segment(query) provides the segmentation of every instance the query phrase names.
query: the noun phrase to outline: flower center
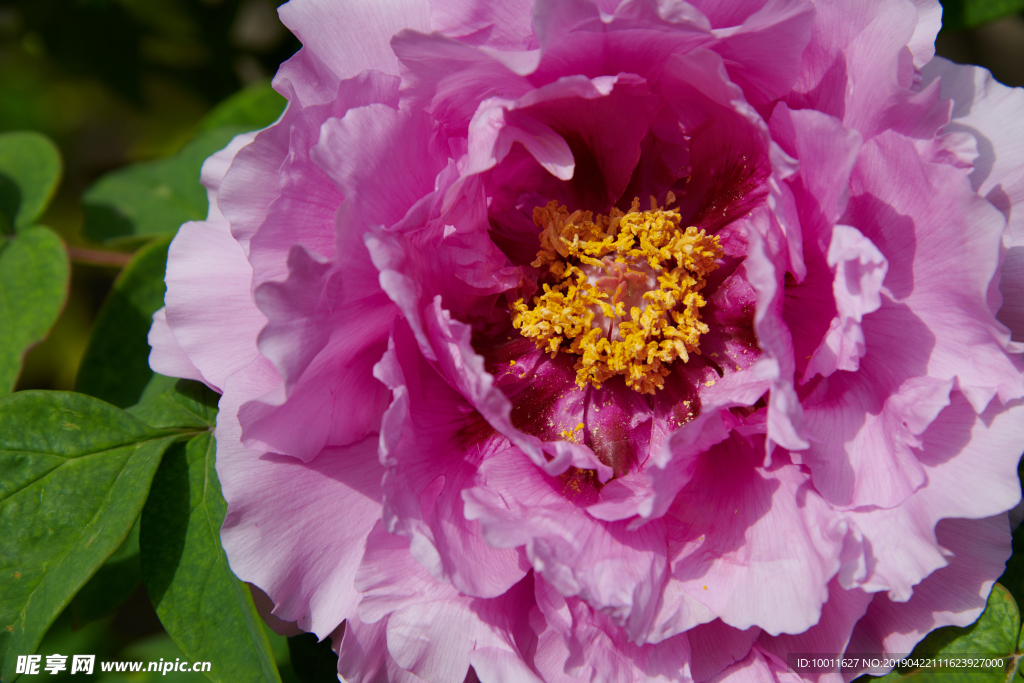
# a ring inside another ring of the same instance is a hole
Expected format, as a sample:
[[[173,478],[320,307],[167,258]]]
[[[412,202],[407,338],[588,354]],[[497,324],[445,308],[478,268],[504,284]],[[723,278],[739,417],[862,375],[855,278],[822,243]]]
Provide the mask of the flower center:
[[[635,199],[628,213],[613,208],[608,216],[579,211],[571,213],[556,201],[534,209],[533,221],[540,229],[540,248],[533,267],[547,266],[556,283],[543,285],[543,293],[535,297],[531,308],[521,298],[514,303],[513,325],[554,357],[560,350],[582,356],[576,363],[577,383],[582,389],[588,382],[598,389],[604,380],[622,374],[628,387],[648,395],[663,387],[669,364],[679,358],[686,362],[690,353],[699,353],[699,337],[709,329],[700,319],[699,310],[706,302],[700,293],[723,251],[716,236],[710,236],[693,226],[682,229],[679,211],[659,208],[652,196],[650,211],[639,211],[639,199]],[[672,204],[676,198],[670,192],[666,204]]]

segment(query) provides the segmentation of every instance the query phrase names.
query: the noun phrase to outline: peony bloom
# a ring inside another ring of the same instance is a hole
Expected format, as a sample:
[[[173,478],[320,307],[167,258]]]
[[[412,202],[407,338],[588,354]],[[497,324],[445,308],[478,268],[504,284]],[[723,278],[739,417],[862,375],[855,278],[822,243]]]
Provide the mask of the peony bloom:
[[[292,0],[280,15],[305,46],[280,69],[273,84],[290,102],[278,123],[236,139],[202,168],[211,206],[207,221],[184,224],[170,248],[166,301],[150,332],[155,371],[202,381],[220,393],[217,468],[229,507],[221,538],[234,572],[269,595],[275,617],[334,641],[343,680],[461,683],[472,669],[480,681],[791,681],[787,653],[907,653],[930,629],[977,619],[1011,549],[1007,511],[1021,499],[1015,470],[1024,440],[1024,381],[1018,340],[1024,339],[1024,133],[1024,93],[1000,86],[986,71],[933,58],[941,10],[936,0],[622,0],[332,2]],[[804,675],[839,682],[850,672]]]

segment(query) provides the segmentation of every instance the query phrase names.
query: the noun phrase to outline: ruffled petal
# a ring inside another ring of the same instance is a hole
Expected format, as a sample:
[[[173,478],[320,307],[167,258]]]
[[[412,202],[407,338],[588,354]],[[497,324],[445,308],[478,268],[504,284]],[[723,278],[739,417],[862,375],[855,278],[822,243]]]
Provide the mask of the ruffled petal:
[[[295,621],[304,631],[312,631],[322,639],[333,632],[344,619],[354,615],[360,598],[353,584],[367,535],[382,513],[379,483],[383,470],[376,459],[376,439],[368,438],[347,448],[326,450],[310,465],[295,459],[243,447],[237,413],[239,405],[275,385],[279,380],[272,366],[260,358],[228,379],[220,405],[217,428],[217,471],[229,509],[220,536],[233,571],[239,578],[259,586],[275,603],[274,615],[286,621]]]
[[[466,676],[473,650],[496,648],[523,660],[516,636],[529,638],[526,627],[527,610],[533,587],[529,577],[499,597],[488,600],[463,596],[452,585],[435,581],[409,552],[409,539],[386,532],[380,522],[367,540],[367,549],[356,582],[363,595],[359,618],[368,624],[387,618],[386,636],[387,650],[398,666],[428,681],[440,683],[461,683]]]
[[[649,633],[667,570],[667,546],[664,523],[654,521],[637,531],[629,531],[626,522],[604,523],[590,517],[581,505],[593,497],[593,483],[580,473],[556,479],[529,465],[530,461],[520,452],[510,449],[483,462],[478,470],[477,485],[463,493],[466,518],[479,520],[484,539],[495,548],[524,546],[535,571],[565,596],[578,596],[598,608],[622,626],[633,641],[644,642],[656,636]]]
[[[149,359],[150,367],[156,372],[165,376],[204,381],[202,374],[192,363],[185,352],[178,343],[166,321],[165,308],[161,308],[153,314],[153,323],[148,334],[147,340],[151,348]]]
[[[383,2],[360,1],[346,5],[346,12],[338,12],[336,6],[327,0],[294,0],[278,9],[281,20],[303,43],[303,50],[314,54],[318,62],[326,66],[333,77],[338,80],[350,77],[368,69],[394,74],[400,73],[398,61],[390,47],[391,37],[403,29],[409,28],[426,32],[431,31],[430,6],[428,0],[387,0]]]
[[[478,463],[501,446],[489,440],[467,448],[466,434],[478,418],[470,405],[439,376],[420,355],[410,330],[403,323],[395,330],[385,355],[375,369],[375,375],[392,390],[393,400],[384,418],[380,442],[380,460],[388,469],[381,486],[385,496],[384,521],[389,531],[403,535],[410,539],[410,553],[438,579],[451,582],[462,594],[480,597],[497,597],[521,580],[530,568],[523,553],[516,548],[496,549],[483,542],[479,523],[464,516],[461,492],[472,485]]]
[[[567,598],[538,577],[535,588],[537,605],[530,618],[539,638],[534,663],[547,682],[557,682],[583,679],[599,683],[613,683],[626,680],[643,680],[661,683],[690,682],[689,663],[691,649],[686,635],[680,635],[655,644],[637,645],[626,640],[624,632],[616,627],[607,616],[593,609],[580,599],[572,597]]]
[[[345,292],[340,271],[296,245],[289,260],[291,275],[287,281],[264,283],[256,292],[256,300],[269,321],[259,337],[261,355],[274,363],[285,382],[264,397],[243,406],[239,413],[245,443],[310,462],[325,446],[346,446],[377,432],[387,401],[387,389],[373,378],[372,368],[384,351],[388,333],[398,312],[382,293],[354,300]]]
[[[168,254],[167,285],[165,313],[166,321],[179,345],[208,384],[219,391],[229,376],[257,358],[256,338],[266,321],[253,302],[250,292],[252,270],[241,248],[231,235],[225,221],[186,222],[171,243]]]
[[[919,457],[928,481],[901,505],[892,509],[855,510],[845,514],[866,540],[863,550],[866,557],[867,577],[855,584],[871,592],[887,590],[891,600],[903,602],[911,597],[914,586],[937,569],[946,565],[948,560],[935,535],[936,524],[944,518],[977,518],[995,515],[1011,508],[1020,500],[1020,488],[1016,475],[1020,446],[1024,439],[1023,408],[1018,402],[1006,409],[993,405],[980,417],[961,394],[953,393],[948,406],[923,434]]]
[[[839,554],[846,531],[843,522],[814,491],[805,472],[777,456],[770,469],[763,468],[763,452],[751,446],[745,438],[733,434],[728,440],[708,450],[699,460],[692,479],[677,497],[666,518],[673,530],[672,574],[688,594],[710,608],[725,623],[742,630],[756,625],[770,634],[803,632],[818,622],[828,595],[827,584],[839,567]]]
[[[936,529],[939,541],[949,554],[949,564],[937,570],[915,587],[913,596],[908,601],[896,602],[884,593],[876,593],[865,615],[857,624],[846,651],[862,653],[908,654],[929,631],[945,626],[966,626],[974,622],[984,609],[995,578],[1001,574],[1011,550],[1006,515],[997,516],[978,520],[952,519],[941,522]]]

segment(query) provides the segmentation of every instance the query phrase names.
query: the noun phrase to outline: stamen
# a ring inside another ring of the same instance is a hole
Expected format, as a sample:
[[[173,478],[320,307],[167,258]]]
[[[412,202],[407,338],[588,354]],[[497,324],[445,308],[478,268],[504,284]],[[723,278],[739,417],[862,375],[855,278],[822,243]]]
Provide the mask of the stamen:
[[[686,363],[690,353],[699,353],[699,336],[708,331],[698,312],[707,303],[700,293],[723,252],[717,236],[710,236],[692,226],[682,230],[680,212],[659,207],[652,196],[650,211],[639,211],[639,200],[635,198],[628,213],[613,208],[610,214],[593,217],[592,212],[570,211],[556,201],[534,209],[534,223],[542,229],[539,238],[541,247],[532,266],[546,267],[556,280],[556,285],[543,284],[543,293],[533,299],[533,308],[520,299],[514,303],[513,325],[553,357],[560,351],[582,356],[576,363],[577,385],[600,387],[603,381],[622,374],[628,387],[649,395],[663,387],[669,364],[680,358]],[[666,204],[674,203],[675,197],[670,192]]]

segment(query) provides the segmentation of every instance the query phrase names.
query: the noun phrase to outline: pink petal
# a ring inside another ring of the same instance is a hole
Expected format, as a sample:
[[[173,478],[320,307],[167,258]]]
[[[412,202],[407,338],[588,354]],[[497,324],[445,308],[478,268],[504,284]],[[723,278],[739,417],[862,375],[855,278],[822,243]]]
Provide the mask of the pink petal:
[[[329,0],[294,0],[279,9],[281,20],[303,43],[303,50],[314,53],[319,62],[329,67],[333,76],[339,80],[353,76],[364,70],[371,69],[392,74],[399,74],[399,64],[389,45],[392,36],[406,27],[426,32],[431,31],[429,3],[422,0],[387,0],[383,2],[361,2],[348,5],[345,12],[339,12]]]
[[[220,221],[190,222],[182,226],[169,247],[165,314],[166,321],[179,345],[210,385],[219,389],[231,374],[253,361],[257,356],[256,337],[266,321],[253,302],[250,292],[252,272],[244,253],[230,233],[226,222]]]
[[[260,587],[275,603],[274,615],[324,638],[345,619],[354,614],[360,597],[352,586],[366,537],[380,515],[379,481],[383,471],[376,459],[376,439],[370,438],[346,448],[326,450],[309,465],[292,458],[248,449],[240,443],[241,430],[236,417],[239,404],[266,391],[279,381],[272,367],[260,358],[228,379],[220,405],[217,430],[217,469],[229,510],[220,536],[235,575]]]
[[[478,522],[467,520],[463,512],[462,490],[471,487],[479,461],[497,446],[487,441],[475,448],[465,449],[465,433],[475,417],[471,406],[441,378],[419,353],[408,327],[403,324],[396,329],[385,355],[375,369],[375,375],[391,389],[394,398],[384,417],[380,441],[380,460],[388,469],[382,484],[385,503],[383,518],[389,531],[410,538],[412,555],[439,580],[450,581],[462,594],[481,597],[497,597],[521,580],[530,566],[519,549],[495,549],[484,543]]]
[[[203,376],[193,364],[183,349],[179,345],[166,321],[165,314],[165,308],[161,308],[153,314],[153,323],[148,334],[147,340],[151,348],[149,359],[150,367],[156,372],[165,376],[204,381]]]
[[[463,596],[451,585],[435,581],[410,553],[408,538],[389,535],[380,522],[367,541],[367,549],[356,582],[364,596],[360,609],[360,619],[373,623],[387,617],[387,649],[397,665],[426,680],[442,683],[461,683],[466,676],[472,652],[479,649],[496,648],[522,658],[515,636],[525,632],[528,599],[533,587],[530,579],[522,581],[502,596],[489,600]]]
[[[576,595],[602,610],[624,627],[633,641],[645,641],[657,607],[656,600],[665,579],[667,549],[664,525],[659,519],[635,531],[628,531],[626,522],[605,523],[591,518],[573,497],[587,498],[586,484],[579,484],[573,489],[571,480],[558,480],[533,467],[524,455],[514,450],[509,450],[499,456],[489,458],[479,468],[476,487],[463,492],[466,518],[480,521],[484,539],[493,547],[515,547],[524,545],[535,571],[564,595]]]
[[[898,654],[907,654],[930,631],[945,626],[966,626],[974,622],[984,609],[995,578],[1001,574],[1011,550],[1005,514],[992,517],[978,520],[954,519],[944,521],[937,526],[939,540],[950,554],[949,565],[939,569],[915,587],[913,596],[907,602],[894,602],[885,594],[877,593],[864,616],[858,623],[847,649],[850,652]]]
[[[839,568],[838,556],[845,530],[838,517],[812,489],[807,475],[798,467],[776,458],[770,470],[763,467],[763,450],[753,448],[744,438],[734,434],[731,438],[706,452],[700,459],[692,479],[680,493],[666,518],[673,530],[672,573],[689,595],[706,605],[727,624],[742,630],[756,625],[771,634],[803,632],[819,621],[822,606],[828,598],[827,583]]]
[[[976,518],[996,515],[1013,507],[1020,499],[1020,489],[1016,475],[1019,447],[1024,440],[1024,423],[1020,416],[1024,408],[1017,404],[1005,409],[994,404],[980,417],[961,394],[953,393],[950,404],[924,433],[919,456],[929,482],[897,508],[852,511],[846,514],[867,540],[865,552],[869,553],[867,579],[856,583],[869,592],[888,590],[890,599],[905,602],[912,594],[914,585],[948,562],[935,536],[936,522],[946,518]]]

